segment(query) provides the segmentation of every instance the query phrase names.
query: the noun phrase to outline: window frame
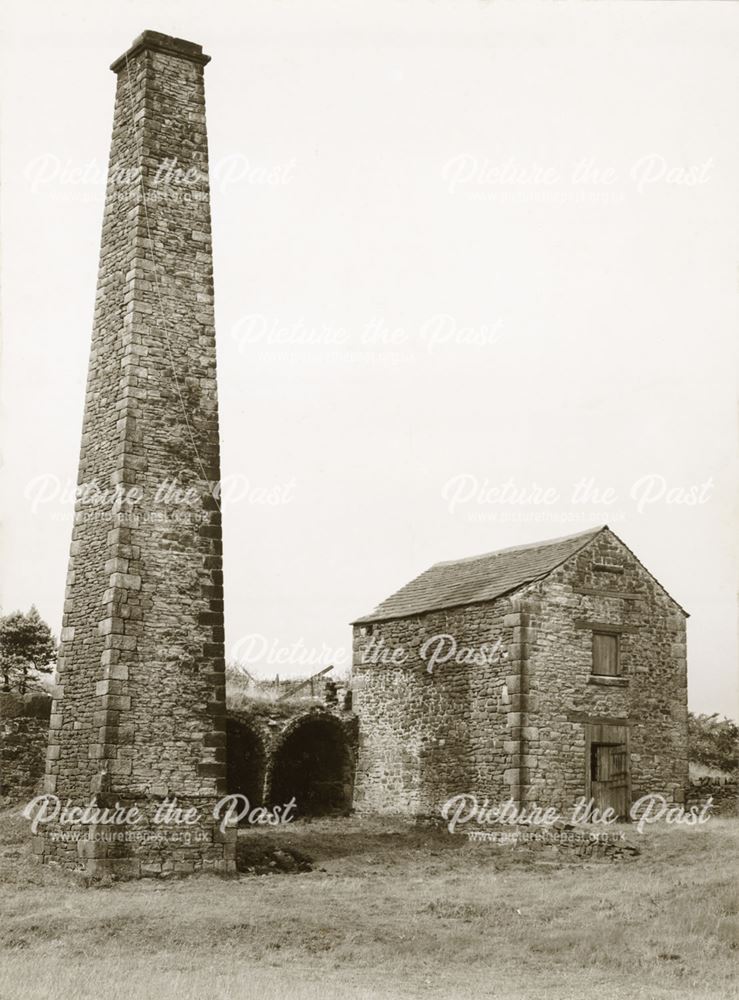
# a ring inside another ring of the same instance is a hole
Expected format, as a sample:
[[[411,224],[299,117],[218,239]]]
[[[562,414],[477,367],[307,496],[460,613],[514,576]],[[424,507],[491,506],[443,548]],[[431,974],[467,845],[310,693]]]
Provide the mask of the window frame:
[[[594,678],[619,679],[624,676],[622,667],[621,648],[621,634],[619,631],[594,628],[592,632],[591,661],[591,666],[590,675]],[[596,669],[596,636],[611,639],[615,642],[615,673],[610,673],[603,672]]]

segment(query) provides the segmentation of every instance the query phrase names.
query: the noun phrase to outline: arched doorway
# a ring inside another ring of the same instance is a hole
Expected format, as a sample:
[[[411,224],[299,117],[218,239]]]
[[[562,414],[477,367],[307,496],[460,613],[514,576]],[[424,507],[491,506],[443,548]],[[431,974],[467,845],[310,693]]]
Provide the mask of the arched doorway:
[[[227,722],[227,764],[226,771],[227,789],[229,794],[240,794],[247,797],[251,807],[263,805],[266,756],[261,738],[248,724],[230,718]]]
[[[319,717],[311,716],[296,721],[285,734],[274,755],[270,795],[271,805],[284,804],[295,798],[295,815],[302,816],[336,815],[348,812],[352,804],[354,769],[353,757],[344,731],[340,723],[332,717]]]

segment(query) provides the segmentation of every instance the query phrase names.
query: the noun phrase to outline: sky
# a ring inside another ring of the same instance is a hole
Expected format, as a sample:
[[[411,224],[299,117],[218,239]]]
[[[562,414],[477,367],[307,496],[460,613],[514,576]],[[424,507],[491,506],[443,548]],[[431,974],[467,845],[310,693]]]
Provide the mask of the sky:
[[[736,433],[738,12],[736,4],[436,2],[432,0],[193,2],[7,4],[2,26],[1,198],[2,286],[3,612],[35,605],[59,634],[73,506],[115,83],[109,66],[144,28],[199,42],[213,59],[205,70],[211,177],[223,476],[227,654],[261,676],[295,676],[350,663],[351,622],[433,563],[576,532],[607,522],[691,616],[688,623],[689,700],[692,710],[736,715]]]

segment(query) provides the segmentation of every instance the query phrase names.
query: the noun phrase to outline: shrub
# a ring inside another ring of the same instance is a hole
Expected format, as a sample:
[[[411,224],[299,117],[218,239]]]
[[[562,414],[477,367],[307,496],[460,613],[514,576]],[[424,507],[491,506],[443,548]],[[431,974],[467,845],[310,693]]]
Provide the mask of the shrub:
[[[720,718],[718,712],[710,715],[689,713],[689,756],[691,763],[697,763],[724,771],[735,771],[739,765],[739,727],[727,717]]]

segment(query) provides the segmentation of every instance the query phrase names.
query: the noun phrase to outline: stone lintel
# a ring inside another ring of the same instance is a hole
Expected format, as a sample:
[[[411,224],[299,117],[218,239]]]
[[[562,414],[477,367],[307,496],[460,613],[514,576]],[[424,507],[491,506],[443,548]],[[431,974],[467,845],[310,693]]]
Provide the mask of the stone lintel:
[[[612,634],[633,633],[637,633],[641,630],[639,626],[625,624],[621,624],[591,621],[584,619],[575,619],[573,624],[576,629],[592,630],[592,631]]]
[[[593,714],[583,711],[570,710],[566,713],[568,721],[573,722],[580,722],[595,725],[609,725],[629,727],[634,723],[627,718],[622,716],[606,716]]]
[[[638,592],[631,592],[583,586],[573,586],[573,592],[581,595],[628,600],[634,600],[645,599],[649,597],[648,593],[644,591]]]

